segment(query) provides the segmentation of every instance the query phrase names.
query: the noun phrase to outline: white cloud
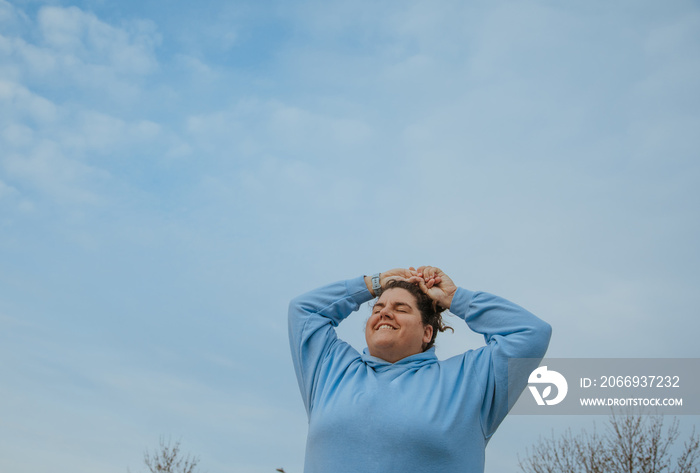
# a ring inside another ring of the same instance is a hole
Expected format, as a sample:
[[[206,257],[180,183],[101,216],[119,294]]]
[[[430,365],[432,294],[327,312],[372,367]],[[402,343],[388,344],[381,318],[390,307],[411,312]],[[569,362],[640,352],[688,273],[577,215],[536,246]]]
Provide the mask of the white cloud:
[[[136,24],[136,31],[130,32],[104,23],[91,14],[84,12],[76,7],[63,8],[59,7],[44,7],[39,11],[37,23],[45,45],[60,56],[66,65],[91,64],[101,64],[109,66],[115,74],[146,74],[154,71],[158,65],[152,51],[160,40],[150,23],[142,22]]]
[[[141,78],[156,71],[159,66],[154,52],[161,39],[152,22],[139,20],[127,22],[117,28],[76,7],[45,6],[40,9],[35,19],[31,19],[19,9],[3,1],[0,5],[0,20],[8,25],[0,39],[0,133],[0,169],[25,202],[29,195],[34,202],[76,205],[104,203],[115,197],[109,193],[115,189],[105,184],[113,181],[110,168],[126,157],[136,156],[156,146],[163,145],[167,148],[176,148],[182,145],[159,124],[152,120],[136,117],[125,119],[112,112],[114,105],[123,106],[143,96],[144,90]]]
[[[49,141],[43,141],[38,143],[30,153],[23,155],[13,153],[5,157],[2,163],[2,168],[10,178],[17,180],[34,189],[61,203],[78,204],[96,204],[102,202],[97,192],[100,185],[109,176],[106,172],[65,157],[56,143]]]
[[[254,197],[254,201],[269,215],[276,213],[284,214],[289,218],[301,214],[300,209],[333,211],[333,213],[343,213],[356,210],[361,201],[355,197],[360,195],[365,187],[354,175],[336,175],[334,171],[325,166],[315,166],[299,160],[267,157],[260,160],[256,166],[241,174],[237,181],[242,195]]]
[[[0,69],[0,77],[27,85],[41,82],[58,95],[78,88],[80,97],[87,98],[96,93],[91,99],[114,100],[116,104],[139,99],[141,93],[139,81],[157,71],[160,67],[155,52],[161,40],[153,22],[147,21],[132,21],[119,26],[113,26],[76,7],[45,6],[40,9],[35,19],[28,19],[24,13],[16,8],[4,16],[10,25],[0,36],[0,55],[3,65]]]
[[[303,148],[308,148],[309,144],[321,142],[321,146],[325,145],[339,147],[361,143],[365,142],[371,135],[371,131],[368,125],[357,119],[330,116],[326,116],[296,107],[279,104],[272,104],[269,121],[269,134],[280,138],[282,147]]]
[[[0,200],[2,200],[8,197],[13,196],[17,194],[17,190],[13,187],[0,180]]]
[[[28,119],[35,123],[42,123],[51,122],[55,120],[57,115],[57,107],[49,100],[30,91],[22,85],[6,81],[0,80],[0,103],[3,103],[3,112],[0,116],[0,120],[7,122],[14,120]]]
[[[25,148],[33,144],[34,132],[30,127],[20,124],[8,124],[0,133],[0,143],[4,143],[9,146],[10,149],[21,148]]]
[[[80,110],[71,114],[71,126],[60,130],[60,134],[56,134],[56,139],[67,149],[77,152],[80,157],[90,153],[98,152],[117,159],[120,151],[156,141],[160,138],[161,128],[159,124],[146,120],[127,121],[107,114],[89,110]]]
[[[187,121],[187,130],[194,141],[209,150],[234,150],[244,154],[252,153],[286,155],[303,152],[309,157],[316,157],[321,153],[330,154],[345,153],[344,147],[366,144],[373,135],[370,126],[359,119],[329,115],[275,101],[243,100],[230,109],[189,117]]]
[[[200,81],[210,80],[216,78],[216,74],[212,67],[194,56],[182,54],[177,54],[176,59],[177,63],[186,71],[197,78]]]
[[[3,27],[3,31],[13,30],[28,23],[29,21],[25,13],[14,6],[9,2],[5,0],[0,0],[0,23]]]
[[[51,101],[32,92],[20,85],[4,81],[0,83],[0,104],[4,112],[0,117],[0,123],[3,127],[0,137],[0,144],[5,151],[0,157],[0,168],[8,178],[12,179],[22,194],[30,188],[59,202],[86,203],[94,204],[99,200],[94,192],[87,189],[97,180],[106,178],[107,173],[83,163],[67,154],[67,148],[55,138],[64,139],[72,133],[71,124],[62,122],[71,116]]]

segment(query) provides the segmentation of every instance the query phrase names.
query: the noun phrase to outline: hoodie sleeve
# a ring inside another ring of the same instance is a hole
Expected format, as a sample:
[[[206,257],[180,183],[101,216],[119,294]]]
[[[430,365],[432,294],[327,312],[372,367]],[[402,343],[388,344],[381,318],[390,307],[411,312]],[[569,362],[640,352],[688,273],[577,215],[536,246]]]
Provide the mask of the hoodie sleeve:
[[[351,313],[359,309],[361,304],[372,299],[371,293],[367,289],[363,276],[350,280],[337,282],[312,291],[295,298],[290,302],[288,316],[289,336],[292,358],[301,394],[308,414],[312,411],[314,396],[328,374],[330,365],[347,364],[359,358],[359,354],[348,344],[338,339],[334,328]]]
[[[484,292],[474,292],[459,288],[453,299],[450,310],[455,315],[465,320],[471,330],[484,335],[486,344],[473,359],[477,360],[477,370],[484,394],[480,417],[484,437],[489,439],[526,386],[530,372],[536,368],[546,352],[551,334],[551,326],[521,307],[500,297]],[[518,361],[518,370],[508,378],[508,359],[526,359]],[[509,403],[509,389],[511,394]]]

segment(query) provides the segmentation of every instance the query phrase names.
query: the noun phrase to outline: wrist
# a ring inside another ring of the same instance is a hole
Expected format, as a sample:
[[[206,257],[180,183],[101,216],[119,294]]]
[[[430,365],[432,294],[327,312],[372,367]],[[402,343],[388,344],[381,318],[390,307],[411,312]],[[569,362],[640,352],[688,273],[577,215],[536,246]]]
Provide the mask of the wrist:
[[[445,309],[449,310],[451,306],[454,295],[455,294],[450,294],[445,300],[440,303]]]
[[[371,276],[364,275],[364,281],[368,291],[369,291],[372,296],[372,297],[376,297],[376,296],[372,288],[372,285]]]
[[[364,276],[364,280],[368,290],[373,297],[378,297],[381,295],[382,291],[381,277],[381,273],[377,273],[371,276]]]
[[[443,299],[443,300],[439,302],[442,307],[449,310],[451,307],[453,300],[455,294],[457,290],[457,288],[455,288],[451,293],[445,295],[447,296]]]

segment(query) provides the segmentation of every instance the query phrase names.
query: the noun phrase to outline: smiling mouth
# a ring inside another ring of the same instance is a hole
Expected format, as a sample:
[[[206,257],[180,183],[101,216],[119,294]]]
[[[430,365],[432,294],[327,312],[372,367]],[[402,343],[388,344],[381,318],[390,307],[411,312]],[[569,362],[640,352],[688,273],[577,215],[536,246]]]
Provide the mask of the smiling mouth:
[[[387,324],[382,324],[376,329],[379,330],[397,330],[397,329]]]

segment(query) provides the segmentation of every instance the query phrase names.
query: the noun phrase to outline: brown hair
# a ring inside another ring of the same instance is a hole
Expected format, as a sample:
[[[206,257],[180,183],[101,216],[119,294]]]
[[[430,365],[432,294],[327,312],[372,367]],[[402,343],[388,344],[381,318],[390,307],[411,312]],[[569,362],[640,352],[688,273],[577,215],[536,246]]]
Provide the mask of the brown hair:
[[[442,314],[446,309],[442,307],[425,293],[421,289],[417,283],[413,283],[403,280],[389,280],[386,284],[382,291],[397,288],[405,289],[415,297],[419,311],[421,315],[423,325],[429,325],[433,327],[433,332],[430,342],[424,347],[423,351],[427,350],[433,346],[438,332],[443,332],[448,329],[454,332],[452,328],[443,322]]]

